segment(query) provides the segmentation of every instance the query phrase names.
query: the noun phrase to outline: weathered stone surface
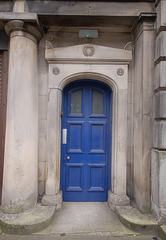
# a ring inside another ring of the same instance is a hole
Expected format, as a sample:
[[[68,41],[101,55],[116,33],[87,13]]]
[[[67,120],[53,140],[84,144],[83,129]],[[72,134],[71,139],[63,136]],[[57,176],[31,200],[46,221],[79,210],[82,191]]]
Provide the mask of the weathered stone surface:
[[[13,12],[24,12],[24,2],[26,1],[22,0],[16,0],[14,1]]]
[[[160,200],[159,198],[161,208],[162,208],[166,209],[166,193],[165,189],[166,185],[166,180],[160,180],[159,186]]]
[[[151,120],[151,116],[149,116],[139,114],[139,115],[135,116],[134,119],[134,133],[135,131],[134,138],[134,196],[141,211],[145,212],[149,212],[150,202],[150,159],[151,155],[150,150],[150,146],[152,146],[152,141]]]
[[[41,180],[45,180],[46,174],[46,162],[39,162],[39,166],[38,169],[39,167],[38,175],[38,179]]]
[[[119,9],[121,9],[121,16],[139,16],[141,12],[147,12],[145,13],[151,12],[149,13],[153,12],[153,3],[148,2],[144,2],[144,4],[140,4],[139,2],[131,2],[130,0],[130,4],[126,4],[126,2],[105,2],[104,4],[101,2],[86,2],[78,1],[73,3],[73,2],[68,1],[68,5],[64,0],[64,2],[58,1],[55,2],[51,1],[47,1],[49,4],[46,5],[44,1],[40,1],[40,6],[38,2],[34,1],[28,1],[28,5],[29,9],[30,12],[45,13],[52,13],[60,15],[88,15],[95,16],[99,15],[106,16],[119,16]]]
[[[47,155],[46,170],[47,168],[46,177],[46,195],[54,195],[58,194],[60,186],[60,157],[61,151],[60,153],[61,147],[61,108],[62,94],[61,90],[57,89],[51,89],[50,94],[49,92],[48,111],[47,132]]]
[[[154,130],[153,133],[153,143],[155,148],[164,149],[166,149],[166,121],[162,120],[164,121],[155,121],[153,125]]]
[[[155,55],[155,61],[156,61],[161,57],[166,57],[166,47],[165,49],[166,41],[166,31],[161,31],[163,32],[160,32],[156,39]]]
[[[166,27],[166,1],[162,0],[161,0],[158,5],[156,9],[157,15],[157,30],[161,27]]]
[[[26,36],[28,35],[20,31],[15,31],[11,33],[9,57],[8,88],[7,116],[6,127],[6,136],[5,151],[4,166],[2,207],[3,211],[10,213],[17,213],[33,207],[36,203],[37,199],[38,171],[38,96],[37,73],[37,47],[34,41]]]
[[[157,216],[161,223],[165,219],[166,205],[166,193],[165,189],[166,183],[166,176],[165,172],[166,166],[166,151],[152,150],[152,164],[151,162],[152,170],[152,212],[153,212],[155,216]]]
[[[155,68],[155,77],[154,88],[156,89],[161,88],[165,88],[166,86],[166,61],[162,61],[156,65]]]
[[[113,193],[110,191],[108,193],[108,203],[111,210],[115,210],[116,208],[116,206],[129,206],[130,202],[129,198],[125,195],[117,195]]]
[[[47,96],[43,96],[39,95],[38,102],[39,100],[39,119],[46,119],[47,117],[47,111],[48,97]]]
[[[166,118],[166,106],[165,108],[166,104],[166,91],[161,91],[157,92],[154,96],[154,116],[157,120],[157,118],[163,119],[161,118]]]
[[[152,151],[152,176],[153,176],[161,180],[166,180],[166,176],[165,172],[166,166],[166,153],[165,151],[153,150]]]
[[[46,119],[39,119],[39,137],[41,137],[46,138],[47,134],[47,123]]]
[[[45,206],[56,206],[62,203],[62,193],[60,190],[59,193],[55,195],[44,195],[42,199],[42,205]]]
[[[46,146],[47,142],[45,137],[39,137],[39,153],[38,158],[39,162],[45,162],[46,160]]]
[[[39,96],[47,96],[48,98],[48,81],[47,76],[48,78],[47,73],[48,69],[46,68],[48,68],[46,60],[45,62],[44,50],[42,49],[39,50],[38,61],[39,68],[38,79],[38,84],[39,90],[38,92]]]
[[[157,206],[159,206],[159,179],[154,177],[155,176],[152,176],[151,183],[152,195],[151,193],[152,197],[152,202]]]
[[[40,198],[44,195],[45,189],[45,181],[41,180],[39,181],[38,182],[38,192],[40,200],[42,199]]]
[[[119,240],[119,237],[123,235],[123,234],[127,237],[134,232],[127,228],[120,222],[118,218],[114,212],[110,210],[107,202],[63,202],[61,210],[56,213],[54,220],[50,226],[46,229],[39,233],[40,236],[48,234],[52,236],[56,239],[56,236],[62,234],[61,237],[62,239],[67,240],[70,233],[70,240],[96,240],[96,238],[93,238],[93,233],[96,237],[104,235],[107,236],[107,240],[112,238],[114,235]],[[82,239],[81,236],[87,233],[90,235]],[[77,234],[81,235],[74,238]],[[67,236],[63,237],[65,232]],[[108,237],[110,233],[111,237]],[[97,240],[101,240],[98,237]],[[127,239],[122,239],[125,240]]]
[[[135,36],[134,60],[133,71],[134,72],[133,79],[133,155],[133,191],[133,195],[139,209],[143,212],[148,212],[150,209],[150,204],[151,198],[150,193],[150,162],[151,154],[150,150],[152,147],[152,107],[153,85],[153,74],[154,64],[153,60],[154,54],[153,50],[154,48],[154,30],[153,23],[149,22],[150,23],[144,22],[136,29]]]
[[[47,227],[51,222],[53,219],[55,212],[55,207],[53,206],[42,206],[38,203],[34,208],[28,211],[21,214],[15,214],[9,215],[11,214],[5,214],[1,212],[0,213],[0,226],[3,231],[3,232],[11,234],[17,234],[21,235],[28,234],[40,231]]]
[[[152,215],[148,214],[143,214],[140,212],[135,208],[131,206],[125,206],[121,207],[116,207],[116,211],[119,217],[122,222],[123,223],[128,227],[133,229],[134,230],[154,230],[155,227],[157,230],[158,225],[157,221],[154,219]]]

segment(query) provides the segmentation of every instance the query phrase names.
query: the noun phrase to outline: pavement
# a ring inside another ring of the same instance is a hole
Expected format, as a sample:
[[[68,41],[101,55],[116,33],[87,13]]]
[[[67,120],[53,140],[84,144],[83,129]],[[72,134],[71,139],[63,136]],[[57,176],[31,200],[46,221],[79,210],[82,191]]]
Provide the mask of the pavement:
[[[157,234],[156,228],[154,227],[146,229],[148,231],[144,231],[143,229],[132,230],[127,224],[127,227],[122,223],[114,212],[110,210],[107,202],[88,202],[90,203],[82,202],[63,202],[61,210],[56,212],[52,221],[48,227],[44,228],[39,232],[27,235],[11,235],[5,234],[2,230],[0,233],[0,240],[134,240],[157,240],[161,239]],[[123,219],[125,214],[123,213]],[[147,221],[147,215],[146,218]],[[127,220],[130,221],[130,219]]]
[[[107,236],[89,235],[84,235],[76,234],[78,235],[74,235],[58,236],[52,236],[48,235],[44,236],[18,236],[0,235],[0,239],[3,240],[154,240],[158,240],[161,238],[154,237],[150,235],[131,236],[125,236],[127,237],[122,236],[118,237],[111,236]]]

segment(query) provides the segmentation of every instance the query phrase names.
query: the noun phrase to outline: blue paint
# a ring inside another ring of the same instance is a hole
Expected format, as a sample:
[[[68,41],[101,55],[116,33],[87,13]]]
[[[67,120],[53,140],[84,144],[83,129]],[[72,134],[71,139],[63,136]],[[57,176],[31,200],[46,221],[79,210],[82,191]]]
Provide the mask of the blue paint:
[[[96,81],[85,80],[83,81],[78,81],[71,84],[66,87],[63,92],[63,106],[62,129],[67,129],[67,144],[62,144],[61,165],[61,189],[63,193],[63,201],[107,201],[108,195],[108,191],[111,187],[111,117],[112,95],[112,90],[105,85]],[[103,103],[97,110],[99,105],[97,105],[93,108],[93,94],[96,90],[95,96],[100,96],[101,100],[100,101],[96,100],[96,104]],[[80,102],[80,97],[78,97],[77,90],[81,97],[81,105]],[[91,111],[95,109],[96,114]],[[75,102],[75,98],[79,100]],[[67,157],[71,158],[68,161]]]

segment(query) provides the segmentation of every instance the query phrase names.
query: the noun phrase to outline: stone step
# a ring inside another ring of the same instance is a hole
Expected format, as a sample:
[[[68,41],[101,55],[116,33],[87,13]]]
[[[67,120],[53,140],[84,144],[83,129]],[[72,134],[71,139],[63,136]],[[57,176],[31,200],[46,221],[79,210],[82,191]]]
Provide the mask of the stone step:
[[[159,234],[162,240],[166,240],[166,225],[161,225],[163,226],[159,226]]]
[[[2,212],[0,212],[0,228],[4,233],[13,234],[29,234],[40,231],[47,227],[52,221],[54,217],[56,208],[54,207],[56,206],[41,206],[41,204],[37,204],[36,207],[28,211],[18,214],[6,214]]]
[[[118,206],[120,207],[116,207],[116,212],[119,218],[124,225],[132,229],[133,230],[137,231],[148,230],[153,230],[158,229],[158,224],[157,222],[151,214],[143,214],[137,209],[131,206]]]

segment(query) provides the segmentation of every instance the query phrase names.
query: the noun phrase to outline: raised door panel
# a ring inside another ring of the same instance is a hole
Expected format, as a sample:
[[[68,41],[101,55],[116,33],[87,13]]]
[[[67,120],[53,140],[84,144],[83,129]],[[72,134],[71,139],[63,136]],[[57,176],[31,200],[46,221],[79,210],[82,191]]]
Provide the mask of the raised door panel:
[[[96,153],[105,154],[105,149],[106,133],[106,122],[102,121],[97,122],[95,121],[90,121],[89,126],[90,124],[90,131],[89,129],[90,135],[89,133],[90,141],[90,153]]]
[[[84,122],[82,121],[68,121],[67,124],[67,153],[83,153],[84,149],[83,148],[83,138],[84,126]]]
[[[104,192],[106,189],[106,164],[88,164],[88,191],[91,192]]]
[[[66,169],[65,173],[66,177],[66,191],[73,192],[82,192],[83,190],[83,182],[84,164],[78,164],[66,163]]]

